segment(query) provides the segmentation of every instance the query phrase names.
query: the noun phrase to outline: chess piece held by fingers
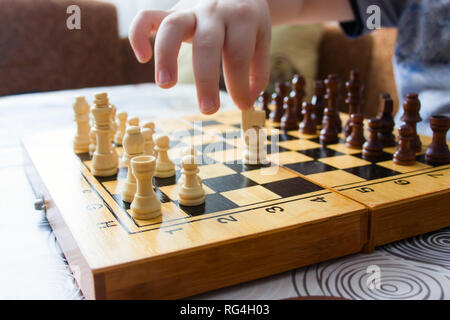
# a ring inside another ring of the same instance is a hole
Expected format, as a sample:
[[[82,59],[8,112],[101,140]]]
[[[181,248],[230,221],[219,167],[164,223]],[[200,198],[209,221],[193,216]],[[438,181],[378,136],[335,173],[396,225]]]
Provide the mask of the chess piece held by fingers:
[[[155,140],[156,145],[155,150],[157,155],[156,162],[155,177],[160,178],[166,178],[171,177],[175,175],[175,166],[173,162],[169,159],[168,153],[170,141],[169,137],[166,135],[158,135]]]
[[[136,181],[135,177],[132,172],[130,164],[133,158],[139,156],[144,155],[144,147],[145,141],[139,127],[135,126],[131,126],[126,129],[126,133],[123,140],[124,153],[122,161],[122,165],[126,165],[128,169],[126,181],[122,188],[122,197],[123,201],[130,203],[132,202],[136,192]]]
[[[77,128],[76,134],[73,141],[73,148],[76,153],[80,153],[89,152],[90,140],[90,129],[89,118],[90,106],[86,101],[84,96],[76,97],[76,101],[73,105],[73,109],[75,114],[75,120]]]
[[[400,127],[399,132],[399,142],[397,146],[397,149],[394,155],[393,159],[394,163],[401,165],[413,165],[415,162],[415,150],[411,146],[411,142],[413,139],[414,131],[412,127],[406,124],[405,124]]]
[[[383,145],[379,138],[379,133],[381,129],[383,124],[381,119],[373,118],[368,120],[369,133],[370,133],[368,140],[364,143],[363,148],[363,159],[373,161],[380,157],[383,153]]]
[[[154,191],[152,179],[155,171],[156,161],[154,156],[136,156],[131,161],[131,169],[136,179],[136,183],[137,187],[135,196],[130,206],[132,217],[136,219],[150,219],[155,218],[161,215],[161,203]]]
[[[450,127],[450,117],[446,116],[435,115],[430,117],[430,126],[433,132],[432,142],[427,149],[425,155],[425,160],[430,163],[436,165],[442,165],[450,163],[450,153],[449,148],[447,144],[446,137],[448,131]]]
[[[113,149],[111,141],[111,114],[112,110],[109,104],[109,101],[106,93],[99,93],[95,95],[95,107],[91,110],[95,120],[95,126],[94,131],[96,135],[96,149],[93,155],[92,162],[92,172],[94,176],[111,176],[117,173],[118,169],[118,164],[117,153]]]
[[[180,205],[187,206],[195,206],[200,205],[205,202],[205,192],[203,188],[201,183],[199,183],[198,174],[199,173],[198,164],[195,157],[191,155],[187,155],[182,158],[182,167],[181,174],[183,178],[183,182],[179,186],[179,201]]]
[[[361,149],[365,141],[364,134],[363,119],[364,121],[363,115],[359,113],[355,113],[350,116],[351,121],[350,125],[352,130],[350,136],[347,137],[346,142],[346,146],[350,148],[357,149]]]

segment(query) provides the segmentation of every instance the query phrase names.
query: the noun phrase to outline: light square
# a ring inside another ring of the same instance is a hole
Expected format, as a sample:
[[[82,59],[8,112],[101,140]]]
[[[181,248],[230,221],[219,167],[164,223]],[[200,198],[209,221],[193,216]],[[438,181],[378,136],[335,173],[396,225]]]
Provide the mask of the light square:
[[[321,145],[312,141],[308,140],[304,140],[302,139],[300,140],[295,140],[283,141],[279,143],[279,146],[288,149],[295,151],[313,149],[321,147]]]
[[[377,165],[396,171],[402,173],[406,173],[422,169],[431,168],[431,166],[425,164],[420,162],[416,162],[414,165],[410,165],[406,166],[397,164],[392,160],[388,160],[390,161],[386,161],[377,163]]]
[[[214,164],[206,165],[199,167],[200,171],[199,176],[203,179],[212,178],[233,174],[237,173],[236,172],[230,168],[221,163],[218,163]]]
[[[315,138],[319,136],[318,134],[306,134],[302,133],[298,130],[294,130],[286,132],[290,135],[298,138],[309,139]]]
[[[243,150],[239,148],[231,148],[229,149],[223,150],[210,153],[207,154],[208,157],[213,159],[218,162],[237,162],[237,161],[242,159],[242,154]]]
[[[291,171],[287,169],[277,166],[270,166],[272,167],[267,167],[253,170],[244,172],[241,174],[243,175],[259,184],[263,184],[282,180],[298,177],[298,175]]]
[[[284,164],[288,164],[302,162],[311,161],[315,159],[300,153],[293,151],[286,151],[288,152],[283,152],[270,154],[267,156],[270,161],[274,163],[282,165]]]
[[[367,181],[362,178],[342,170],[332,170],[330,171],[322,172],[309,175],[306,176],[315,182],[326,186],[331,187],[339,185],[343,185],[353,183]]]
[[[321,162],[332,166],[340,169],[344,169],[361,166],[367,165],[371,164],[371,162],[349,155],[341,155],[339,156],[334,156],[326,158],[319,159],[317,160]]]
[[[120,194],[122,189],[123,184],[125,183],[125,180],[121,180],[117,181],[118,180],[112,180],[114,181],[110,181],[104,182],[102,183],[107,190],[110,194]]]
[[[264,201],[268,201],[278,199],[280,198],[280,196],[263,187],[258,185],[259,186],[255,186],[239,189],[233,190],[221,193],[222,195],[238,205],[243,206]]]
[[[182,142],[188,145],[199,146],[199,145],[208,144],[220,141],[222,140],[216,136],[209,135],[205,134],[198,134],[200,135],[186,136],[182,138],[181,139]]]
[[[345,143],[340,143],[336,144],[333,144],[325,146],[329,149],[331,149],[342,153],[349,154],[355,154],[360,153],[363,151],[360,149],[356,149],[350,148],[345,145]]]

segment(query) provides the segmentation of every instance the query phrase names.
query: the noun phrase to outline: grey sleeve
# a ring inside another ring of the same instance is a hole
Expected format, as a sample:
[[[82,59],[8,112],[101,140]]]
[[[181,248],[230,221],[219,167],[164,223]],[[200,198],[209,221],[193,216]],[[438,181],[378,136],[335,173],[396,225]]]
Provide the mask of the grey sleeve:
[[[398,21],[405,5],[409,0],[349,0],[356,20],[349,22],[341,22],[340,25],[343,30],[349,37],[354,38],[365,34],[374,30],[373,21],[374,23],[373,16],[374,12],[371,6],[375,6],[376,11],[379,7],[380,27],[393,27],[397,26]]]

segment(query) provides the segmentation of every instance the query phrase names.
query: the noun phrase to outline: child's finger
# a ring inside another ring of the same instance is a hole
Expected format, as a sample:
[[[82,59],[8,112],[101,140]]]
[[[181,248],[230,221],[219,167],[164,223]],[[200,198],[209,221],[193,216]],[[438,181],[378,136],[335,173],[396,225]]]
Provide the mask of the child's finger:
[[[224,74],[228,91],[234,102],[240,109],[248,109],[252,104],[250,93],[249,78],[250,62],[255,48],[256,28],[248,25],[241,24],[237,25],[229,24],[226,33],[223,54],[223,60]]]
[[[129,33],[129,40],[135,54],[139,62],[143,63],[147,62],[151,59],[152,55],[152,50],[149,39],[151,33],[157,31],[162,21],[170,12],[166,11],[158,10],[143,10],[136,16],[130,26]]]
[[[192,37],[195,31],[196,19],[195,14],[188,12],[173,14],[164,19],[159,28],[155,41],[155,78],[158,85],[165,88],[168,88],[176,84],[177,80],[177,58],[182,41]]]
[[[256,43],[254,54],[250,66],[250,77],[249,75],[251,101],[255,101],[261,91],[265,90],[269,81],[270,73],[270,40],[271,34],[270,27],[266,29],[261,31]]]
[[[224,28],[223,24],[211,21],[197,19],[197,25],[193,40],[193,63],[194,75],[197,91],[198,100],[201,112],[207,114],[211,114],[217,111],[220,105],[219,92],[220,68],[220,59],[224,38]]]

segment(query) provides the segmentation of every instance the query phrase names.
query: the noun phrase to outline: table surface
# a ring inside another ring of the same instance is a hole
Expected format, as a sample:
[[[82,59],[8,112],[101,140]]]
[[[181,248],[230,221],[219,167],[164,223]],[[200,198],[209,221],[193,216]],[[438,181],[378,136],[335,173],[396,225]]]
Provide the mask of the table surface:
[[[91,104],[95,92],[107,91],[112,103],[121,111],[127,111],[129,115],[148,118],[175,117],[198,113],[194,86],[180,85],[168,90],[162,90],[151,84],[132,85],[26,94],[0,98],[0,177],[1,183],[0,220],[0,299],[83,299],[44,214],[33,209],[34,193],[26,178],[20,142],[22,137],[30,134],[74,126],[72,106],[74,97],[84,95]],[[450,227],[439,231],[401,241],[377,248],[371,255],[359,253],[286,272],[262,279],[198,295],[193,299],[281,299],[300,296],[333,296],[354,299],[450,299]],[[368,281],[373,269],[380,271],[380,287],[369,288]],[[221,96],[223,110],[230,110],[234,107],[229,97],[224,92]]]

